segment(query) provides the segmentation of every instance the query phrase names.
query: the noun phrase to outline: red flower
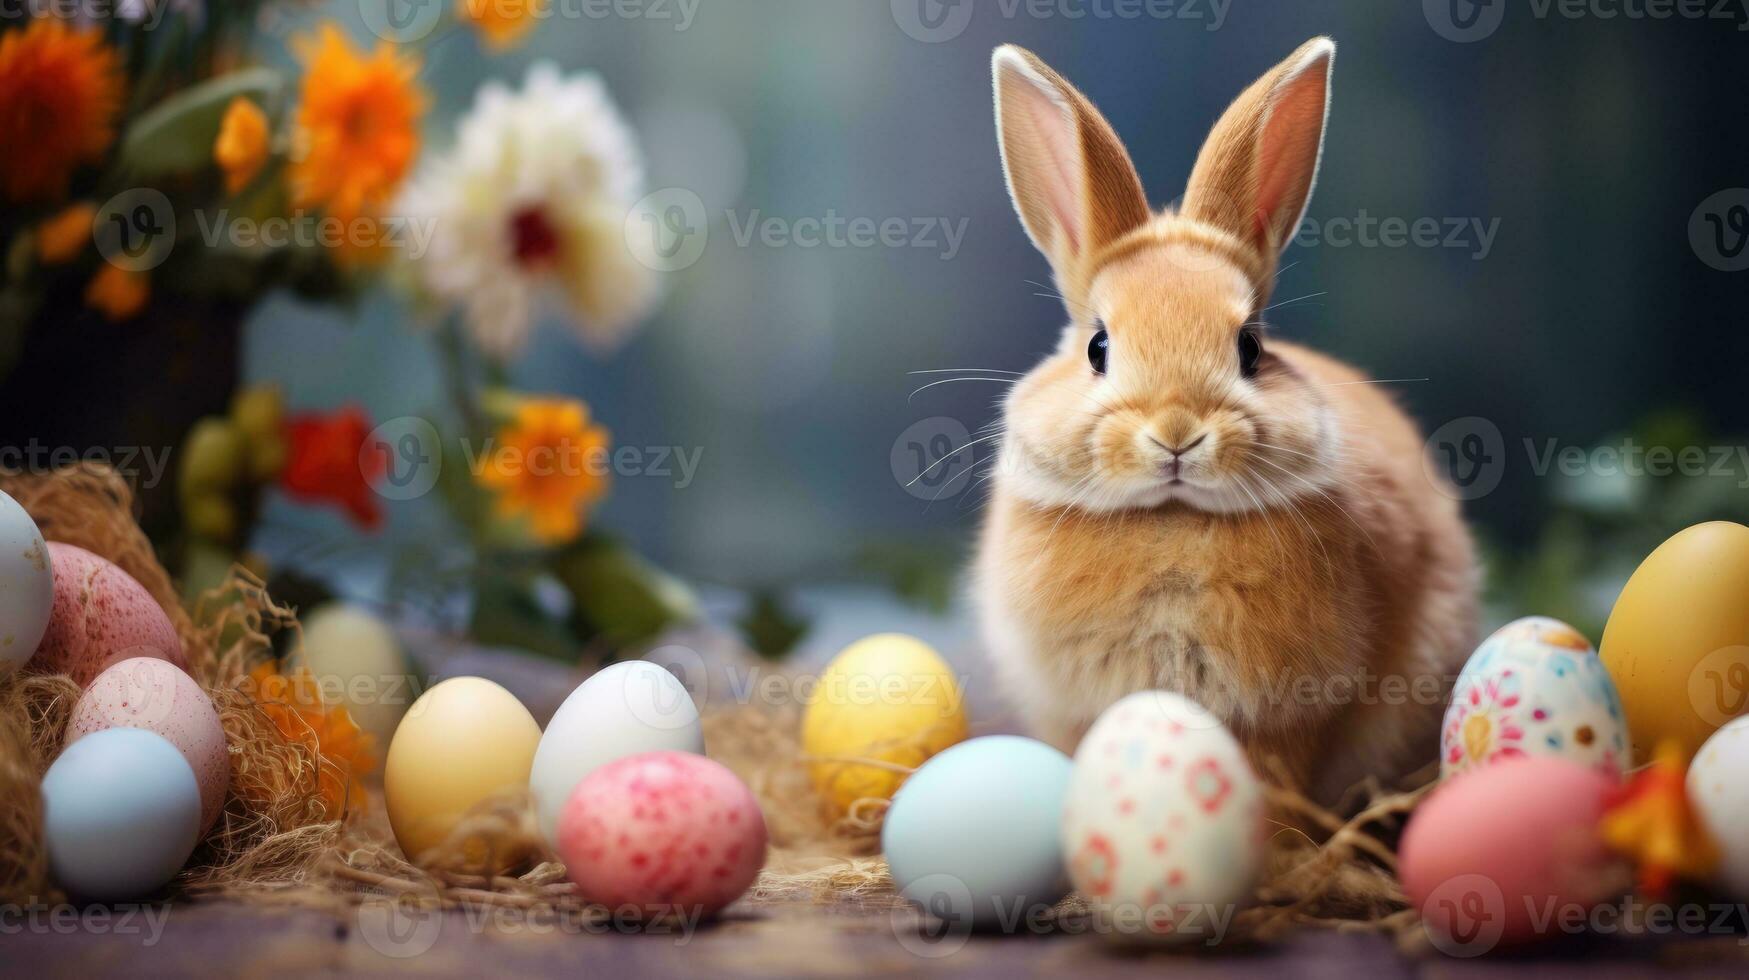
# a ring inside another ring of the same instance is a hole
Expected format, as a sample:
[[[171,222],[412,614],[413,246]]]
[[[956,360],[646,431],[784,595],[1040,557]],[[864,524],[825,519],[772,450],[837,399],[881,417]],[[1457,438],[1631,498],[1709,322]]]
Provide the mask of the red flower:
[[[375,529],[382,521],[372,481],[381,474],[383,459],[380,454],[370,454],[368,458],[361,451],[372,424],[360,408],[346,407],[328,415],[308,414],[293,417],[287,422],[288,461],[281,475],[281,485],[293,498],[308,502],[329,502],[341,506],[356,523],[367,529]]]

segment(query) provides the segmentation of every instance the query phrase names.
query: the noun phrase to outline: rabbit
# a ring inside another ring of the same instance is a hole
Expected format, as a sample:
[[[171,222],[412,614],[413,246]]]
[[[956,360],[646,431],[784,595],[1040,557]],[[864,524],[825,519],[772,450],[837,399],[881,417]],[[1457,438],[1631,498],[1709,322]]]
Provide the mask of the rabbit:
[[[992,55],[998,139],[1008,190],[1027,235],[1048,260],[1070,318],[1055,349],[1005,395],[988,505],[971,570],[972,600],[998,685],[1034,733],[1068,753],[1104,708],[1134,690],[1170,689],[1202,703],[1231,729],[1260,773],[1328,802],[1365,776],[1394,779],[1436,759],[1437,730],[1450,685],[1475,639],[1479,577],[1473,543],[1453,491],[1424,469],[1425,439],[1389,395],[1352,366],[1273,336],[1263,322],[1280,253],[1296,234],[1318,173],[1335,45],[1322,36],[1309,41],[1243,92],[1215,125],[1194,166],[1179,207],[1152,214],[1127,151],[1093,103],[1029,51],[1005,44]]]

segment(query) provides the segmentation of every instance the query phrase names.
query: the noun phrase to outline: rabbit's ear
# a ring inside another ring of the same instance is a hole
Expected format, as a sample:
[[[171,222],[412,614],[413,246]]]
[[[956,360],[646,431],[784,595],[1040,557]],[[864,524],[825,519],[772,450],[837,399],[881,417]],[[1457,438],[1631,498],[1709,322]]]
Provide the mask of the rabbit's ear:
[[[1220,118],[1200,153],[1183,200],[1182,213],[1228,231],[1256,249],[1269,266],[1297,231],[1315,184],[1322,148],[1335,46],[1328,37],[1313,38],[1244,91]]]
[[[1090,101],[1030,52],[1010,44],[996,48],[992,61],[997,131],[1007,184],[1017,211],[1031,240],[1051,261],[1060,279],[1076,279],[1084,258],[1150,219],[1149,209],[1133,164],[1111,127]]]

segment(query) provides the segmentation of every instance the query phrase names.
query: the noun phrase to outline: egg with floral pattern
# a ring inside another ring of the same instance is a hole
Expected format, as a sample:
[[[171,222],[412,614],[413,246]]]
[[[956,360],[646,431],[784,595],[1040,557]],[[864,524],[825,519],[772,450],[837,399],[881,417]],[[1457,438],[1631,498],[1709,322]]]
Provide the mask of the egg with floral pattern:
[[[1249,897],[1263,867],[1265,852],[1264,800],[1261,787],[1237,740],[1210,712],[1181,695],[1159,691],[1133,693],[1112,705],[1096,720],[1075,753],[1063,818],[1065,860],[1073,886],[1093,905],[1095,928],[1115,939],[1134,942],[1214,943],[1224,935],[1234,914]]]
[[[1616,779],[1630,760],[1630,741],[1621,701],[1607,670],[1587,639],[1573,627],[1549,617],[1534,616],[1518,619],[1500,628],[1480,645],[1459,674],[1441,731],[1441,773],[1444,777],[1500,759],[1529,755],[1551,755],[1574,761]]]

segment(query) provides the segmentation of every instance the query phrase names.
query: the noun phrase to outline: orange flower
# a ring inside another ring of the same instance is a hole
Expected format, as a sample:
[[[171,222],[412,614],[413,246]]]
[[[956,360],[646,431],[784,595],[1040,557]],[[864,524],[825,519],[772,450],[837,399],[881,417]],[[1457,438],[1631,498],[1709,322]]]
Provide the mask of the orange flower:
[[[1710,874],[1719,860],[1719,851],[1694,810],[1686,794],[1684,753],[1679,743],[1667,739],[1657,745],[1651,765],[1639,771],[1615,793],[1598,829],[1607,846],[1637,862],[1640,890],[1654,901],[1666,895],[1677,876],[1700,880]]]
[[[214,158],[224,173],[228,193],[235,195],[250,183],[261,170],[270,155],[269,123],[265,113],[251,100],[240,96],[233,99],[225,112],[213,150]]]
[[[489,48],[500,51],[515,46],[535,27],[538,20],[547,16],[548,0],[456,0],[458,18],[471,22],[484,38]]]
[[[304,747],[319,758],[319,791],[331,819],[338,819],[351,804],[363,801],[366,792],[362,777],[374,771],[378,763],[373,739],[359,728],[344,707],[328,705],[322,698],[319,684],[307,668],[299,668],[291,675],[280,674],[272,661],[262,661],[251,670],[250,677],[260,707],[287,741]]]
[[[96,207],[90,202],[80,202],[69,206],[55,216],[40,223],[35,231],[38,260],[47,266],[67,263],[77,256],[92,238]]]
[[[14,202],[51,199],[65,194],[73,168],[99,160],[113,141],[115,118],[121,106],[123,81],[116,56],[96,31],[77,31],[56,18],[37,19],[21,30],[8,30],[0,40],[0,161],[0,193]]]
[[[528,399],[517,405],[512,421],[499,429],[495,446],[476,474],[477,481],[497,493],[496,512],[503,518],[527,517],[535,537],[545,544],[562,544],[575,538],[582,532],[584,511],[607,492],[605,462],[610,437],[604,428],[589,423],[588,408],[582,402],[568,399]]]
[[[85,304],[103,314],[114,323],[133,318],[142,310],[150,296],[150,282],[145,273],[127,270],[112,264],[105,263],[89,283],[84,294]]]
[[[289,174],[294,203],[298,206],[323,206],[332,215],[348,222],[387,201],[403,181],[419,149],[418,121],[426,106],[426,97],[414,80],[419,67],[416,57],[399,57],[391,44],[381,43],[367,56],[353,47],[333,24],[324,24],[315,38],[305,38],[297,45],[306,67],[294,134],[295,156]]]

